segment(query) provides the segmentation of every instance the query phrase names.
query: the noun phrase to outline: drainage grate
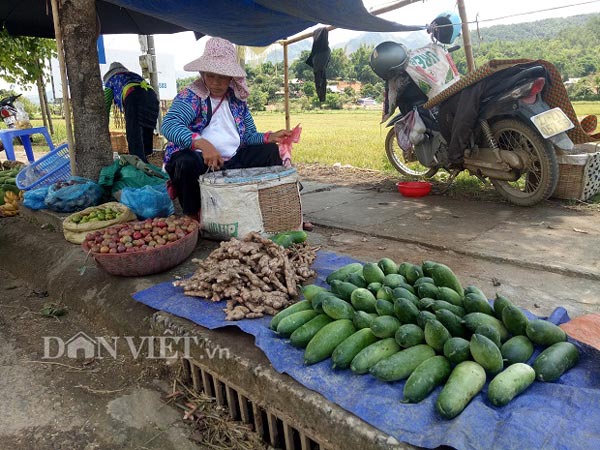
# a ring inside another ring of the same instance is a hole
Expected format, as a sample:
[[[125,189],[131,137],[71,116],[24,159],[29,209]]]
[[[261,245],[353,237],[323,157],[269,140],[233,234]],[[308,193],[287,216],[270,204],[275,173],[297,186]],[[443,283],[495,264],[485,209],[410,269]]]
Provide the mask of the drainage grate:
[[[198,392],[203,391],[207,395],[215,398],[218,405],[227,408],[232,419],[247,424],[252,424],[256,433],[266,442],[279,449],[288,450],[330,450],[297,426],[292,426],[289,420],[285,420],[283,414],[261,404],[255,399],[251,399],[242,390],[231,385],[219,378],[207,368],[193,359],[182,358],[183,372],[184,379]]]

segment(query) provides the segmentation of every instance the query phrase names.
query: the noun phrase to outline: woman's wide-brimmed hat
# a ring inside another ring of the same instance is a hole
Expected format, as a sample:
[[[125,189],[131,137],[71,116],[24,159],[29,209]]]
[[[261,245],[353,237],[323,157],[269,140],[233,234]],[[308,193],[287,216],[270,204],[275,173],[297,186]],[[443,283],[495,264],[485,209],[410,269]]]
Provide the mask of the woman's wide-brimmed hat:
[[[202,56],[192,61],[184,66],[184,71],[196,72],[208,72],[236,78],[239,77],[246,77],[246,73],[239,63],[236,50],[232,43],[222,38],[214,37],[208,40],[205,47],[204,52]]]
[[[106,83],[113,75],[117,73],[128,72],[128,69],[120,63],[118,62],[113,62],[110,66],[108,71],[106,73],[103,78],[103,83],[107,84]]]

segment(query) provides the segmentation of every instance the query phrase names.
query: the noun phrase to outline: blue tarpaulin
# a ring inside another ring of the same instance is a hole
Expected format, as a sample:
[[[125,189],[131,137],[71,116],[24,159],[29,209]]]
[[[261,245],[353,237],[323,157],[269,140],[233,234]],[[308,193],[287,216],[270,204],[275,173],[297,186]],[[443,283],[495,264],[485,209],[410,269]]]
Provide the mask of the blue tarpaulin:
[[[203,34],[225,38],[236,44],[252,46],[264,46],[288,37],[320,23],[350,30],[388,32],[413,31],[425,29],[425,25],[408,26],[385,20],[372,15],[366,10],[361,0],[324,0],[303,2],[295,0],[172,0],[167,2],[158,0],[105,0],[105,1]]]
[[[154,308],[188,319],[209,329],[231,326],[236,326],[255,337],[256,345],[263,350],[276,371],[286,373],[306,387],[315,391],[377,428],[403,442],[431,449],[445,444],[458,449],[554,449],[587,450],[600,447],[600,352],[576,341],[572,341],[581,350],[581,359],[577,366],[567,372],[555,383],[536,382],[524,393],[502,408],[493,407],[487,399],[487,384],[459,416],[451,420],[445,420],[436,413],[434,405],[441,388],[437,388],[427,399],[417,404],[400,403],[404,381],[385,383],[369,375],[357,375],[348,370],[332,371],[330,359],[311,366],[303,365],[303,350],[295,348],[268,328],[271,317],[233,322],[225,320],[224,305],[184,295],[182,290],[167,282],[133,294],[136,300]],[[319,276],[316,284],[325,285],[325,277],[335,269],[355,260],[320,250],[313,266]],[[557,324],[567,322],[569,318],[565,308],[557,308],[547,320]],[[537,317],[527,311],[529,318]]]

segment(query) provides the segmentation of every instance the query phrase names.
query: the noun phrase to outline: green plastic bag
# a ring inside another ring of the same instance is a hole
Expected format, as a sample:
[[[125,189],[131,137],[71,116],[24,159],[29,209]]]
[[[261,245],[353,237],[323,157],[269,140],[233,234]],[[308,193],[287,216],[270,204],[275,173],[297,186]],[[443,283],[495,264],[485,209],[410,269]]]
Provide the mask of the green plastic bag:
[[[157,167],[142,161],[135,155],[122,155],[109,166],[104,167],[100,172],[98,183],[114,198],[119,201],[122,189],[127,187],[132,188],[140,188],[146,186],[151,186],[165,184],[169,178],[167,174]]]

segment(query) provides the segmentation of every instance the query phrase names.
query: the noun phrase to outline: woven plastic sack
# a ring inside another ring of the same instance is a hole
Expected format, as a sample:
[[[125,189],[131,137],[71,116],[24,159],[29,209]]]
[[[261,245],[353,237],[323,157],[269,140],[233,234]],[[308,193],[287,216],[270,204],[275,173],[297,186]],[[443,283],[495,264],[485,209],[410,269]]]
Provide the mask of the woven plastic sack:
[[[441,47],[435,44],[429,44],[429,45],[409,51],[409,62],[406,71],[422,92],[430,99],[434,97],[442,91],[460,79],[459,73],[450,55]]]
[[[25,190],[24,196],[23,205],[28,208],[35,210],[46,209],[47,207],[44,201],[48,193],[49,186],[44,186],[42,187],[26,191]]]
[[[166,184],[164,183],[161,185],[149,185],[139,188],[124,188],[121,192],[121,197],[120,202],[130,208],[139,219],[144,219],[158,217],[165,217],[174,214],[174,205],[167,192]]]
[[[109,202],[96,206],[90,207],[69,216],[63,220],[63,233],[66,240],[72,243],[81,244],[85,239],[86,234],[90,232],[100,230],[116,224],[128,222],[136,219],[136,215],[126,206],[117,202]],[[74,220],[76,216],[83,217],[93,212],[93,211],[102,209],[106,210],[108,207],[119,213],[114,219],[108,220],[100,220],[81,223],[83,222],[76,223]]]
[[[213,172],[200,177],[202,228],[204,237],[221,240],[242,236],[253,231],[263,234],[301,229],[302,225],[302,216],[298,188],[298,176],[296,170],[292,168],[288,169],[282,166],[240,169]],[[277,190],[290,197],[286,199],[282,197],[281,202],[271,202],[267,205],[267,193],[276,195]],[[280,222],[275,225],[273,218],[282,218]]]
[[[65,182],[58,182],[50,186],[45,201],[46,206],[50,209],[59,212],[71,212],[80,211],[90,206],[97,205],[103,196],[103,189],[91,179],[76,177],[70,177],[69,181],[75,184],[64,185]]]

